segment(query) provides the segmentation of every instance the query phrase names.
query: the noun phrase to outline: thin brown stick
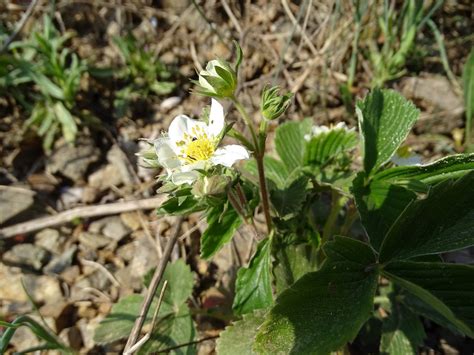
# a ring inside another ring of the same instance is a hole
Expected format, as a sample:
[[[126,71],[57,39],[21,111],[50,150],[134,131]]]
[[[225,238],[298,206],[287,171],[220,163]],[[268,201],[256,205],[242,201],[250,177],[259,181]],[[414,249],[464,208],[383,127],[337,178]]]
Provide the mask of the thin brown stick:
[[[151,198],[139,200],[118,202],[109,204],[79,207],[58,213],[57,215],[38,218],[33,220],[0,229],[0,239],[8,238],[20,234],[26,234],[38,230],[63,224],[71,221],[77,218],[85,218],[117,214],[131,211],[153,209],[159,207],[166,198],[165,195]]]
[[[136,343],[145,321],[146,316],[148,312],[154,296],[161,280],[170,257],[174,246],[179,238],[183,217],[180,216],[176,224],[176,229],[166,245],[163,255],[159,262],[158,266],[155,271],[145,298],[138,316],[133,327],[124,350],[126,353]]]
[[[154,329],[157,321],[159,310],[161,306],[166,288],[168,284],[168,280],[165,280],[163,284],[155,311],[152,320],[151,327],[148,333],[135,344],[128,350],[123,354],[126,355],[130,355],[134,353],[135,351],[139,350],[144,343],[149,340]]]
[[[22,30],[33,13],[35,8],[39,1],[40,0],[32,0],[29,5],[27,9],[20,20],[17,27],[10,37],[5,41],[0,50],[0,54],[7,50],[9,46]]]

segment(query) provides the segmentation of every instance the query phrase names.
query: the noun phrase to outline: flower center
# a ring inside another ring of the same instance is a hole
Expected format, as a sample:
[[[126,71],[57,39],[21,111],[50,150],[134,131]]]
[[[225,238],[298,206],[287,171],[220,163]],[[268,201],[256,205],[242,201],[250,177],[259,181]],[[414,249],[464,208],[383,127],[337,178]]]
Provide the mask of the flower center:
[[[214,137],[210,137],[199,127],[193,127],[191,134],[187,133],[184,134],[184,140],[177,142],[177,145],[181,147],[181,153],[178,157],[187,164],[191,164],[200,161],[205,161],[211,158],[215,150],[216,145],[216,141]]]
[[[185,162],[189,163],[193,163],[199,161],[204,161],[209,159],[213,154],[215,150],[215,147],[212,141],[206,135],[199,137],[195,137],[189,142],[187,144],[182,150],[183,154],[182,158]]]

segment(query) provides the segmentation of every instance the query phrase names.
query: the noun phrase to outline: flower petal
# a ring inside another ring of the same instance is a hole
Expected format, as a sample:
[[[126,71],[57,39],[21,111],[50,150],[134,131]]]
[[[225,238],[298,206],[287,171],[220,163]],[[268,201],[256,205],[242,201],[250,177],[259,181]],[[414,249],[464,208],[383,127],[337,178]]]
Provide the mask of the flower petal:
[[[192,119],[185,115],[179,115],[173,119],[169,127],[168,134],[171,144],[171,146],[176,153],[179,153],[179,149],[176,145],[176,143],[184,140],[186,134],[193,136],[193,128],[200,127],[204,133],[207,129],[207,125],[204,122]]]
[[[209,123],[207,132],[215,137],[219,136],[224,128],[225,119],[224,118],[224,110],[222,105],[216,100],[212,99],[211,103],[211,107],[209,117]]]
[[[169,139],[170,138],[161,138],[154,141],[154,147],[157,155],[158,163],[166,169],[167,169],[169,175],[171,169],[172,170],[181,166],[181,162],[177,156]]]
[[[231,167],[236,161],[249,158],[249,154],[247,150],[243,146],[237,145],[228,145],[223,147],[216,150],[214,154],[211,158],[212,163],[216,165],[219,164],[227,167]]]

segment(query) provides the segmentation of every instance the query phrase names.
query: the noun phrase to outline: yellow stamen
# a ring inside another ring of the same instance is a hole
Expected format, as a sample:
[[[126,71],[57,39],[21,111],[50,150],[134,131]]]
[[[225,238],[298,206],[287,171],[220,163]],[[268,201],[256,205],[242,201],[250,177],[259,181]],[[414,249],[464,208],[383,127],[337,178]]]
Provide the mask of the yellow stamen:
[[[185,137],[186,141],[182,150],[182,154],[180,157],[183,161],[190,164],[199,161],[204,161],[209,159],[213,154],[215,150],[215,144],[214,140],[209,138],[206,133],[203,133],[193,137]],[[197,133],[196,131],[192,133]]]

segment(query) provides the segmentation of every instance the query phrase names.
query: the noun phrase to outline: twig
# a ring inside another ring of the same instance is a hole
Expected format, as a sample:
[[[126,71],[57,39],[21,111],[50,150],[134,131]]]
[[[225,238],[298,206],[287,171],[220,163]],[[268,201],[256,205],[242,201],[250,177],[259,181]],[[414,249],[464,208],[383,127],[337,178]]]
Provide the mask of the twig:
[[[38,218],[33,220],[0,229],[0,239],[8,238],[20,234],[24,234],[33,232],[37,230],[60,225],[71,221],[77,218],[85,218],[117,214],[131,211],[153,209],[159,207],[166,198],[165,196],[159,196],[157,197],[132,201],[126,201],[102,205],[87,206],[79,207],[58,213],[57,215]]]
[[[135,344],[128,350],[123,354],[126,355],[130,355],[134,353],[135,351],[139,350],[144,343],[149,340],[156,324],[160,307],[161,306],[164,295],[164,293],[166,289],[168,284],[168,280],[165,280],[159,296],[158,303],[155,310],[152,320],[151,327],[148,333],[143,337]]]
[[[225,11],[229,17],[232,23],[236,29],[239,33],[240,36],[242,36],[242,29],[237,19],[233,13],[229,5],[226,0],[221,0],[223,6]]]
[[[167,244],[162,257],[155,271],[145,298],[138,316],[133,327],[124,350],[125,352],[129,351],[136,342],[143,326],[149,309],[158,286],[161,280],[175,244],[179,238],[183,217],[180,216],[176,224],[176,228],[172,236],[169,240]]]
[[[35,8],[39,1],[40,0],[32,0],[28,7],[26,11],[23,15],[16,29],[4,43],[1,49],[0,48],[0,53],[2,53],[7,50],[9,46],[22,30],[33,13]]]

